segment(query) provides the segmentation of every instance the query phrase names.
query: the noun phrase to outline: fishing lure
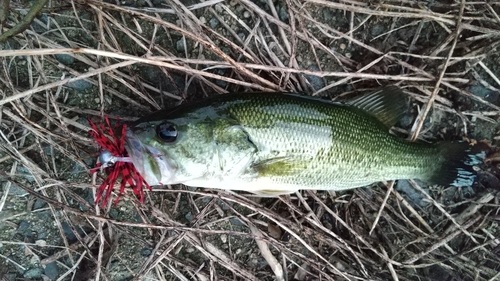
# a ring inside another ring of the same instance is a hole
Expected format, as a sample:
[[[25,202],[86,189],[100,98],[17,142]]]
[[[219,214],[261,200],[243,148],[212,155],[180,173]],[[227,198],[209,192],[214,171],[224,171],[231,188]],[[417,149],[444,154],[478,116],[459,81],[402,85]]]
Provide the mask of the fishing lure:
[[[95,204],[101,203],[101,207],[105,207],[109,200],[113,189],[118,180],[120,182],[119,193],[115,200],[114,204],[116,205],[123,194],[127,186],[132,188],[133,192],[138,198],[140,202],[144,202],[144,188],[151,190],[150,186],[144,179],[134,166],[131,161],[125,148],[125,139],[127,126],[118,122],[112,127],[107,116],[104,118],[105,124],[96,124],[89,119],[88,122],[92,129],[88,132],[100,146],[99,162],[95,168],[91,170],[91,173],[102,171],[107,172],[107,176],[97,190]],[[120,136],[115,134],[115,130],[120,132]]]

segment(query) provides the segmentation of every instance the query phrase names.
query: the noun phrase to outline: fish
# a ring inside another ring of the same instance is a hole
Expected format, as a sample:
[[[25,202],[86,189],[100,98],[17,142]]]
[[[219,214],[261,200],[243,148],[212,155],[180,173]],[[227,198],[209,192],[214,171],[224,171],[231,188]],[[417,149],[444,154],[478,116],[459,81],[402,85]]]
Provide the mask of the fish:
[[[486,145],[480,142],[454,141],[444,141],[433,143],[408,141],[393,134],[389,131],[404,114],[407,107],[407,99],[401,89],[395,86],[389,86],[343,103],[292,93],[237,93],[220,95],[156,112],[141,118],[128,126],[125,139],[125,148],[134,166],[150,185],[164,185],[183,184],[188,186],[246,191],[264,196],[276,196],[306,189],[339,191],[365,186],[382,181],[410,179],[419,179],[425,182],[447,186],[470,186],[476,177],[475,167],[481,164],[486,155]]]

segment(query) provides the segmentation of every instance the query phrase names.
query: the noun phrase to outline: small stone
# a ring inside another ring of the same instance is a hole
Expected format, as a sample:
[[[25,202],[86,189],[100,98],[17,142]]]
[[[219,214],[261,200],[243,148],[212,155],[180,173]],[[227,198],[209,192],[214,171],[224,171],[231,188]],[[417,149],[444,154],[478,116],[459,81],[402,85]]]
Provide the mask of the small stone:
[[[235,225],[242,226],[245,224],[243,223],[238,219],[236,218],[230,218],[229,220],[231,224]]]
[[[332,15],[331,9],[323,9],[323,16],[326,21],[328,21],[332,20],[333,16],[333,13]]]
[[[41,209],[45,207],[46,205],[47,207],[47,203],[45,201],[38,199],[36,199],[32,209],[35,210]]]
[[[372,36],[376,37],[377,36],[383,33],[384,29],[384,26],[381,24],[377,24],[372,27],[370,32]]]
[[[191,212],[188,212],[185,216],[185,217],[190,223],[194,218]]]
[[[70,55],[66,54],[56,54],[55,57],[59,62],[65,65],[70,65],[74,63],[74,57]]]
[[[32,255],[30,259],[30,263],[33,264],[39,264],[40,262],[40,258],[36,255]]]
[[[281,21],[287,21],[289,17],[287,11],[284,7],[280,7],[278,11],[278,15]]]
[[[303,263],[298,269],[295,275],[294,276],[294,280],[301,281],[306,280],[308,273],[307,273],[310,269],[309,270],[309,265],[305,263]]]
[[[105,94],[104,99],[110,106],[112,103],[112,98],[110,96],[106,95]]]
[[[422,199],[424,199],[424,195],[423,195],[412,186],[409,182],[405,180],[400,180],[402,181],[397,181],[397,184],[395,185],[395,189],[403,195],[411,205],[417,205],[420,207],[424,207],[430,203]],[[421,186],[425,187],[427,185],[423,184]]]
[[[36,240],[35,243],[36,245],[44,247],[48,244],[47,243],[45,240]]]
[[[205,17],[201,16],[199,19],[202,24],[206,24],[207,21]]]
[[[34,268],[27,271],[23,274],[23,277],[28,278],[34,279],[36,278],[40,278],[43,273],[43,269],[41,268]]]
[[[30,232],[29,229],[30,225],[26,220],[25,222],[24,220],[20,222],[18,226],[17,231],[19,233],[26,233]]]
[[[342,43],[339,45],[339,47],[342,51],[343,50],[346,48],[346,44]]]
[[[226,234],[222,234],[220,237],[221,241],[224,243],[228,242],[227,241],[227,235]]]
[[[245,18],[249,18],[251,15],[249,11],[244,11],[243,16]]]
[[[280,239],[281,238],[283,233],[282,232],[281,228],[279,226],[269,223],[268,224],[268,232],[270,236],[276,239]]]
[[[100,98],[95,98],[94,101],[97,105],[98,104],[100,103]]]
[[[46,240],[47,238],[48,237],[46,232],[38,232],[37,237],[38,240]],[[47,214],[49,212],[43,212]],[[45,215],[44,218],[47,218]]]
[[[34,182],[35,180],[32,174],[31,170],[27,169],[26,167],[18,165],[17,169],[20,174],[22,174],[22,177],[30,182]],[[18,195],[23,195],[27,193],[23,188],[22,191],[23,189],[22,193],[20,194],[15,194]],[[14,186],[13,184],[12,186]]]
[[[183,38],[179,40],[176,43],[176,47],[177,51],[182,52],[184,52],[186,50],[185,41]]]
[[[221,87],[223,88],[227,87],[228,83],[226,81],[220,80],[216,80],[216,84]]]
[[[69,242],[73,242],[77,240],[77,238],[75,234],[68,223],[66,222],[62,222],[61,224],[63,231],[66,236],[66,238]],[[79,225],[75,224],[74,223],[74,227],[78,234],[81,236],[84,234],[83,230],[81,229]]]
[[[145,248],[141,250],[141,255],[145,257],[150,256],[152,252],[152,250],[148,248]]]
[[[58,269],[56,263],[57,262],[53,262],[51,263],[50,263],[45,266],[44,273],[50,280],[57,280],[58,275],[59,277]]]
[[[219,23],[219,22],[216,18],[212,18],[209,22],[209,24],[212,29],[216,28]]]
[[[413,123],[414,117],[412,114],[405,114],[399,119],[398,123],[401,127],[406,128],[410,126]]]
[[[90,89],[93,85],[89,82],[83,79],[79,79],[81,80],[78,80],[67,83],[66,84],[67,87],[74,89],[78,91],[82,91]]]
[[[339,262],[337,262],[336,261],[335,266],[339,271],[345,272],[346,270],[346,268],[343,263]]]
[[[323,78],[319,76],[311,75],[304,75],[305,77],[309,82],[314,90],[318,90],[324,87],[325,85]],[[319,68],[315,66],[311,66],[310,68],[309,66],[309,70],[315,71],[319,71]]]

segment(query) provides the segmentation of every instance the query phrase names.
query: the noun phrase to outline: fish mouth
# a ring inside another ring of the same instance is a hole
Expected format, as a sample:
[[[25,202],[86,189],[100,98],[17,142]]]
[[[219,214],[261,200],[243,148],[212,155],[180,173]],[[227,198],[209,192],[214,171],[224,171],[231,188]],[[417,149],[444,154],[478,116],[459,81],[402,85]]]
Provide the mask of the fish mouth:
[[[133,164],[138,171],[149,185],[158,185],[171,184],[176,170],[176,165],[172,163],[172,161],[165,156],[163,152],[151,146],[144,144],[133,132],[133,131],[127,128],[125,142],[125,148]]]

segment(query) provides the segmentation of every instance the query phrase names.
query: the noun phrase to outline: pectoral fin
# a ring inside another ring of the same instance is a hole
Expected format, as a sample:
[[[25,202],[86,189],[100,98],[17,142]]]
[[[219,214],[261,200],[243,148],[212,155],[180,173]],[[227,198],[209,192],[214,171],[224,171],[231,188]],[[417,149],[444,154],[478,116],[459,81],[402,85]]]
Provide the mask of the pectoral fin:
[[[282,156],[268,159],[255,163],[252,166],[253,170],[257,172],[259,177],[287,176],[296,174],[306,169],[308,165],[309,161],[298,157],[290,156]]]

